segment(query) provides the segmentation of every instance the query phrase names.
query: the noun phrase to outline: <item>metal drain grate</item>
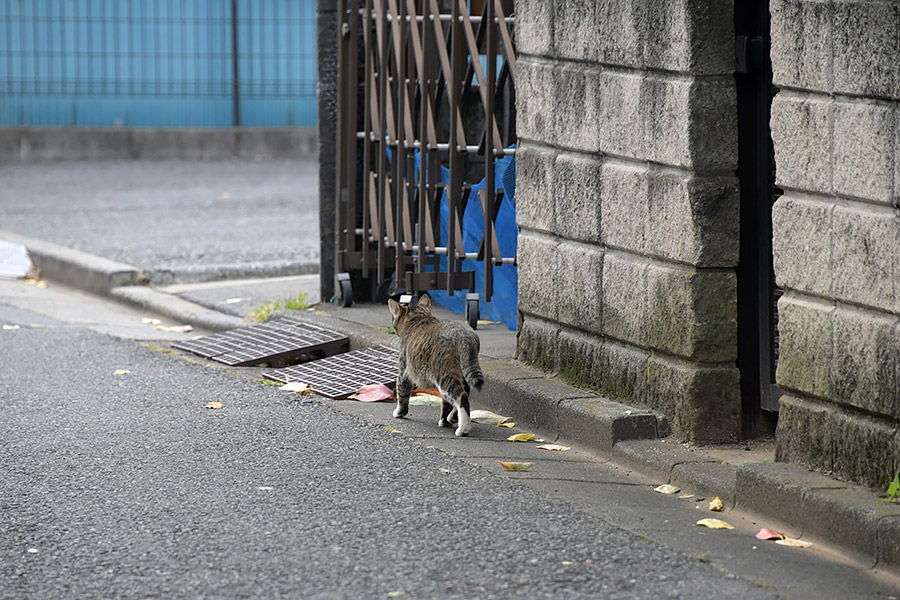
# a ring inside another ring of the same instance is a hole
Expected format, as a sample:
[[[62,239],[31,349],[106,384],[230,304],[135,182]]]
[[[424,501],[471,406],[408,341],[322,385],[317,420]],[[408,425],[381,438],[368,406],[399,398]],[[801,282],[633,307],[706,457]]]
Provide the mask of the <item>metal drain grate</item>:
[[[341,334],[292,319],[283,318],[267,323],[244,327],[191,340],[175,342],[171,346],[232,366],[251,366],[265,364],[272,366],[283,366],[292,362],[313,360],[337,354],[348,346],[350,340]]]
[[[371,384],[383,384],[393,387],[397,379],[399,354],[397,350],[384,346],[375,346],[338,355],[301,365],[266,371],[262,374],[266,378],[285,383],[293,381],[309,384],[311,390],[321,395],[335,399],[344,398],[358,390],[361,386]]]

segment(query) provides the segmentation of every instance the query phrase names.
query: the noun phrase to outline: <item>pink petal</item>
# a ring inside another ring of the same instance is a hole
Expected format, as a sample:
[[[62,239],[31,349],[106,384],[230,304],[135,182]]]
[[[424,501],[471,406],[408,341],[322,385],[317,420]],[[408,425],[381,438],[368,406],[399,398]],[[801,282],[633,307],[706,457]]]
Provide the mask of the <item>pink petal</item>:
[[[757,539],[763,540],[784,539],[785,535],[784,534],[771,529],[766,528],[762,528],[756,535]]]
[[[350,399],[354,399],[363,402],[375,402],[392,399],[393,397],[393,391],[385,385],[381,384],[373,384],[360,387],[354,395],[349,396]]]

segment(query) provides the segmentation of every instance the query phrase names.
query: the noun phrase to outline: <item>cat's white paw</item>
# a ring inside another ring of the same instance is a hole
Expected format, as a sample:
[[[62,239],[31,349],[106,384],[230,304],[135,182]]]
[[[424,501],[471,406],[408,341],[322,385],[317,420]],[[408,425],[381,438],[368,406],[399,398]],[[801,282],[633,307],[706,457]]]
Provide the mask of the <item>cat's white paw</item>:
[[[458,437],[463,437],[468,436],[471,430],[471,427],[465,428],[465,429],[461,426],[455,431],[455,435]]]
[[[459,437],[468,436],[471,430],[471,421],[467,410],[460,408],[458,412],[459,423],[455,433]]]
[[[393,412],[393,417],[397,418],[401,418],[405,417],[408,412],[408,409],[402,409],[401,407],[397,407]]]
[[[438,425],[441,427],[450,427],[451,423],[447,420],[443,418],[442,418],[438,421]]]

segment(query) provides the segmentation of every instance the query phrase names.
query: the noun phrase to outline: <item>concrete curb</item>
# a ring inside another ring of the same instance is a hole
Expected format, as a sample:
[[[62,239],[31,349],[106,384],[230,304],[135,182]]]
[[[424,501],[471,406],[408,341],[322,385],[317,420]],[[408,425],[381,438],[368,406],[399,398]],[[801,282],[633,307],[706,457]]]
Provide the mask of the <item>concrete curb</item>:
[[[43,278],[69,285],[88,292],[106,296],[116,287],[139,285],[143,283],[143,273],[139,268],[84,252],[57,245],[52,243],[21,236],[5,231],[0,231],[0,239],[26,246],[35,265]]]
[[[219,332],[233,329],[250,324],[241,318],[216,311],[173,295],[143,286],[118,287],[110,292],[110,296],[115,299],[127,304],[146,310],[161,314],[176,320],[181,324],[190,324],[214,332]]]
[[[688,487],[700,493],[720,496],[727,506],[759,515],[768,525],[780,528],[792,537],[805,536],[840,548],[872,567],[900,571],[900,505],[881,502],[869,489],[837,481],[796,466],[782,463],[748,464],[737,467],[724,464],[712,453],[658,440],[658,423],[655,414],[601,398],[520,363],[483,357],[482,364],[486,379],[484,389],[473,401],[494,411],[515,416],[517,421],[546,437],[560,438],[643,472],[656,475],[660,482]],[[25,245],[46,278],[60,281],[214,331],[220,331],[246,325],[243,320],[142,285],[139,269],[80,252],[0,231],[0,238]],[[382,344],[397,347],[399,339],[380,330],[318,311],[280,311],[272,316],[288,316],[348,335],[353,349]]]

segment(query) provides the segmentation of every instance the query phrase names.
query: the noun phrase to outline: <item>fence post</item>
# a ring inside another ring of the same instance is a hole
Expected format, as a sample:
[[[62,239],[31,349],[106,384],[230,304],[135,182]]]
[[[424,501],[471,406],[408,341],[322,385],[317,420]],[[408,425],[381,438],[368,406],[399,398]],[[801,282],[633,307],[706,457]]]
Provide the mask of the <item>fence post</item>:
[[[232,37],[232,64],[233,86],[233,123],[234,127],[239,127],[241,123],[240,118],[240,101],[239,78],[238,34],[238,21],[237,0],[232,0],[231,5]]]

